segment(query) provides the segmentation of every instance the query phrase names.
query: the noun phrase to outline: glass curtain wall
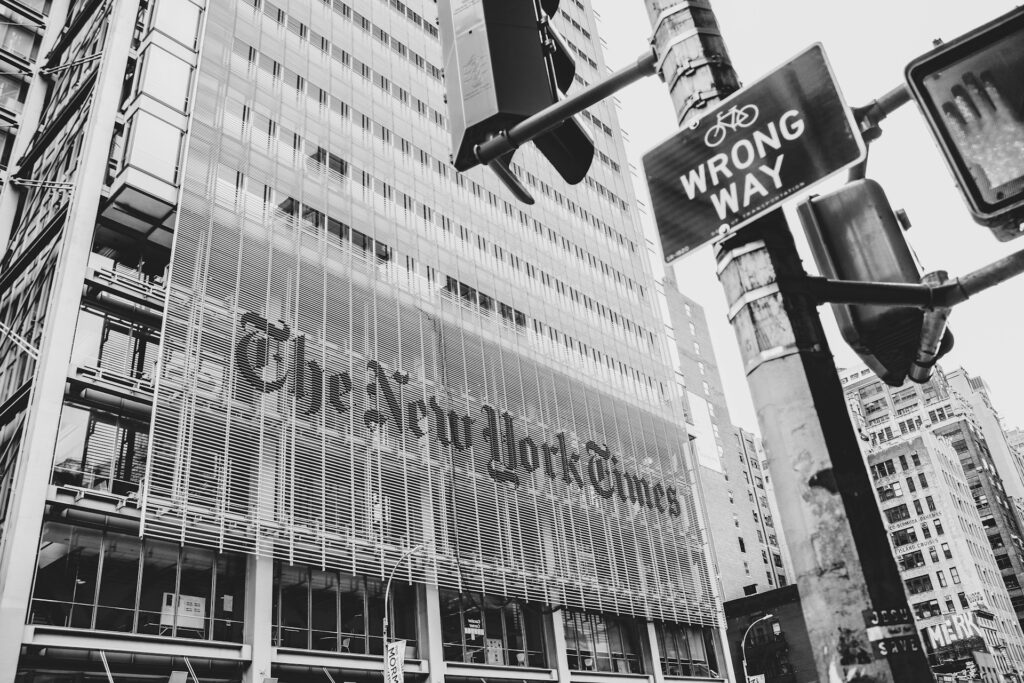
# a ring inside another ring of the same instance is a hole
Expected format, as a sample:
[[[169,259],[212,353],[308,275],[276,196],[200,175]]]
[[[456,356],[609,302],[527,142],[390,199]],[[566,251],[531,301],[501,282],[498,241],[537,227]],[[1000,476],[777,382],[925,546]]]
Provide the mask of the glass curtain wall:
[[[29,623],[195,639],[242,642],[246,560],[242,556],[179,546],[125,534],[46,522],[42,531]]]
[[[460,593],[452,590],[440,590],[440,599],[444,658],[449,661],[504,666],[525,666],[542,668],[547,666],[544,650],[542,604],[473,592]]]
[[[279,647],[357,654],[383,655],[382,629],[385,583],[376,578],[277,562],[275,566],[273,604],[274,644]],[[416,595],[414,586],[395,580],[391,585],[389,612],[395,638],[407,641],[406,657],[416,657]]]

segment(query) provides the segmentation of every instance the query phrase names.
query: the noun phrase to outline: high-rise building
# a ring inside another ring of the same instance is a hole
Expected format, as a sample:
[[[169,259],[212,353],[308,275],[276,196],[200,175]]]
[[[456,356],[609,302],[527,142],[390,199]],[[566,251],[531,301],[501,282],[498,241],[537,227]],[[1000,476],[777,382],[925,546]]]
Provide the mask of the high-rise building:
[[[939,535],[947,535],[967,543],[968,554],[954,553],[955,562],[971,561],[980,584],[977,592],[983,593],[982,612],[995,615],[996,629],[1007,644],[1003,671],[1015,669],[1024,673],[1024,650],[1013,649],[1022,643],[1021,624],[1024,602],[1020,581],[1024,573],[1024,548],[1015,511],[973,406],[954,389],[939,366],[932,379],[923,385],[909,384],[896,388],[885,385],[867,368],[841,372],[841,382],[874,479],[878,500],[891,532],[891,542],[907,583],[908,596],[919,621],[961,610],[963,601],[946,599],[939,570],[948,571],[941,548]],[[999,615],[1004,611],[1016,617],[1012,624]],[[976,521],[985,534],[977,544]],[[948,534],[937,534],[936,522]],[[965,509],[963,500],[973,503]]]
[[[911,438],[897,440],[868,454],[867,461],[876,489],[893,553],[898,563],[915,623],[922,634],[932,667],[956,666],[972,661],[984,668],[994,663],[1001,674],[1024,671],[1024,642],[996,561],[988,546],[985,529],[974,508],[970,489],[955,451],[943,440],[924,430]]]
[[[962,367],[944,374],[946,379],[951,387],[970,407],[988,447],[991,458],[1000,475],[1005,492],[1015,503],[1014,509],[1019,510],[1024,503],[1024,457],[1011,443],[1000,415],[991,397],[991,391],[987,383],[983,378],[969,375]],[[1018,515],[1018,525],[1021,519]]]
[[[710,573],[683,400],[677,391],[614,108],[603,102],[585,116],[598,150],[586,183],[570,188],[530,148],[517,153],[514,169],[540,201],[521,207],[483,169],[457,175],[450,166],[435,3],[426,0],[98,0],[80,3],[10,0],[2,56],[9,64],[4,114],[17,128],[0,205],[0,359],[0,681],[145,680],[263,681],[380,680],[385,642],[394,637],[408,677],[418,681],[567,680],[575,673],[726,678],[721,605]],[[580,85],[606,73],[589,1],[562,2],[554,21],[575,53]]]
[[[664,285],[668,312],[675,342],[677,378],[688,400],[687,419],[699,469],[702,496],[708,510],[712,549],[724,601],[786,585],[789,562],[763,449],[757,436],[732,424],[704,308],[679,291],[670,271]]]

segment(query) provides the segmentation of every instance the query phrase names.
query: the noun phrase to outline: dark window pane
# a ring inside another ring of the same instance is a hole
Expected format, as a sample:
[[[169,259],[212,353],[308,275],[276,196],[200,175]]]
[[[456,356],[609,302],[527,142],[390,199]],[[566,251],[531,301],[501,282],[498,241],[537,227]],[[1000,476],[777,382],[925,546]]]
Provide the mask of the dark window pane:
[[[134,630],[135,607],[139,572],[141,543],[138,538],[125,535],[108,533],[104,543],[103,570],[99,594],[96,629],[130,632]]]
[[[246,585],[246,561],[243,556],[222,554],[217,557],[217,573],[216,580],[217,592],[212,611],[214,616],[214,640],[241,642],[243,635],[245,591]]]
[[[173,632],[174,620],[174,599],[176,587],[178,562],[178,547],[172,544],[150,541],[144,543],[143,558],[143,566],[138,623],[138,632],[170,636]]]

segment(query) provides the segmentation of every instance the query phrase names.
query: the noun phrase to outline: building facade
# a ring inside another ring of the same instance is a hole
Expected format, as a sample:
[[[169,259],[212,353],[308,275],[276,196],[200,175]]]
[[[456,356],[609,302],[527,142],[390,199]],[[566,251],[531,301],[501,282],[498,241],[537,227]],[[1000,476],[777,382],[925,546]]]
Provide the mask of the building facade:
[[[725,601],[724,605],[728,628],[728,636],[735,670],[742,671],[745,666],[748,677],[763,676],[764,683],[814,683],[817,679],[817,670],[797,584],[790,584],[773,590]]]
[[[588,676],[697,680],[728,678],[720,604],[704,542],[707,532],[681,394],[677,391],[613,105],[603,102],[585,116],[598,150],[585,184],[566,187],[532,149],[518,153],[514,169],[541,201],[527,211],[481,170],[458,175],[450,168],[436,4],[393,0],[97,0],[37,6],[15,0],[20,25],[33,36],[21,107],[0,214],[6,251],[0,266],[0,519],[0,679],[39,682],[184,678],[208,681],[381,680],[385,643],[400,639],[407,676],[417,680],[583,680]],[[563,3],[554,20],[575,52],[579,85],[605,73],[592,7],[575,0]]]
[[[926,646],[933,647],[933,665],[953,658],[962,665],[974,650],[975,638],[951,637],[931,627],[962,611],[987,637],[982,651],[992,656],[1002,674],[1024,675],[1024,642],[1020,631],[1019,537],[1016,516],[970,406],[950,386],[940,368],[927,384],[888,388],[869,371],[861,368],[841,374],[851,413],[863,439],[862,444],[876,488],[877,497],[890,533],[890,540],[918,626],[926,633],[936,632],[933,640],[925,636]]]
[[[670,271],[664,285],[668,318],[671,322],[676,356],[677,379],[688,400],[688,427],[697,455],[702,495],[708,510],[712,549],[722,589],[723,601],[786,585],[789,561],[763,449],[757,436],[732,424],[704,308],[679,291]]]

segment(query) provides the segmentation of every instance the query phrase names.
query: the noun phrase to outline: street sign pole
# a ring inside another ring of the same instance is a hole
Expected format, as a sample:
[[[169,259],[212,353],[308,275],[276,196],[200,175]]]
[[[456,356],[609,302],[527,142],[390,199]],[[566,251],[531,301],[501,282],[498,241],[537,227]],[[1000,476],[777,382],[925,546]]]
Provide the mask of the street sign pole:
[[[799,592],[819,681],[934,681],[910,612],[854,431],[849,420],[839,380],[812,297],[792,291],[786,282],[806,277],[782,210],[774,208],[716,246],[719,275],[727,297],[730,319],[739,343],[780,506],[780,515],[790,543]],[[663,73],[684,129],[701,112],[700,105],[720,100],[735,90],[738,83],[707,0],[678,3],[667,0],[645,0]],[[733,127],[750,118],[741,114],[728,122]]]

